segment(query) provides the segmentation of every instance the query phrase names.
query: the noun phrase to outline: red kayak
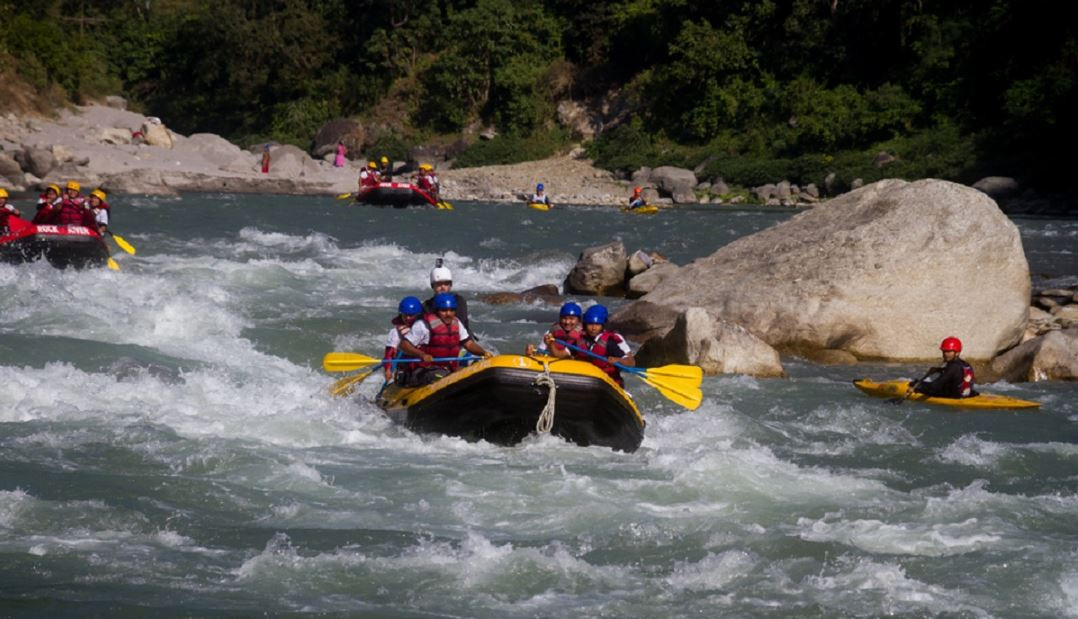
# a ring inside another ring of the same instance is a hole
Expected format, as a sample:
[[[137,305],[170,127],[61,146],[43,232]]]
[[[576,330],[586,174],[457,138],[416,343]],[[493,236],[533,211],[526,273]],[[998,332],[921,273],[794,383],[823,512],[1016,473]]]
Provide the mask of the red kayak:
[[[20,218],[11,215],[8,219],[8,231],[0,237],[0,261],[12,264],[18,264],[44,258],[56,268],[74,267],[79,268],[105,266],[110,258],[110,252],[99,231],[82,226],[66,225],[36,225]]]
[[[438,206],[437,202],[427,193],[415,185],[408,183],[385,182],[364,188],[355,197],[356,202],[378,206],[391,206],[397,208],[404,208],[410,206]]]

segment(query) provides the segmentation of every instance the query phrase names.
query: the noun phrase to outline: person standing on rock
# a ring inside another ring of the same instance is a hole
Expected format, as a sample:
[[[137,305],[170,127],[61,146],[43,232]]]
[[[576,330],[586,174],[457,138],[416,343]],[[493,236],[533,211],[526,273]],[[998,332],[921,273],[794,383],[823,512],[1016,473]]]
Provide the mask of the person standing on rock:
[[[264,174],[268,174],[270,167],[271,159],[270,148],[270,144],[264,144],[261,162],[261,172]]]
[[[553,207],[549,197],[545,192],[545,187],[543,183],[538,183],[536,187],[536,192],[531,197],[529,201],[530,203],[543,204]]]
[[[452,292],[453,282],[453,276],[449,268],[444,266],[443,259],[436,259],[435,267],[430,272],[430,285],[436,295],[424,302],[425,313],[430,314],[435,312],[435,297],[439,294],[451,294],[455,299],[455,314],[457,318],[466,329],[470,328],[468,317],[467,301],[460,295]]]
[[[583,318],[584,327],[582,348],[603,359],[600,359],[580,351],[573,351],[573,356],[580,360],[589,361],[598,367],[620,386],[624,386],[624,382],[621,376],[620,370],[615,364],[634,366],[635,360],[628,344],[622,336],[615,332],[606,330],[605,325],[608,319],[608,311],[603,305],[594,305],[585,312]]]
[[[21,218],[21,212],[15,207],[8,203],[9,194],[6,189],[0,187],[0,234],[5,234],[9,231],[8,222],[9,217],[13,216]]]
[[[581,326],[582,308],[574,302],[566,302],[559,311],[559,321],[544,334],[542,343],[537,349],[533,344],[528,344],[525,350],[525,355],[530,356],[537,354],[548,355],[558,358],[568,358],[573,355],[572,351],[557,342],[559,340],[583,348],[585,345]]]
[[[345,166],[346,152],[346,148],[342,141],[337,141],[336,153],[334,162],[334,166],[339,168]]]
[[[918,393],[933,397],[950,398],[966,398],[978,395],[974,388],[974,370],[968,363],[959,358],[962,348],[962,342],[957,337],[947,337],[942,341],[940,348],[944,362],[942,366],[931,368],[920,380],[916,381],[909,386],[906,397]]]

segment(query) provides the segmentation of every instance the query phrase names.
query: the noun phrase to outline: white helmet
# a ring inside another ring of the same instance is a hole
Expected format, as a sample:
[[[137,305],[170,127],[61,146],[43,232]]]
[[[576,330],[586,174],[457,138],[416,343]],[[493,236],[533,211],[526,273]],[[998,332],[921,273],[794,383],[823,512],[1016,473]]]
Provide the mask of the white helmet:
[[[451,271],[446,267],[439,265],[432,269],[430,273],[430,283],[432,287],[438,282],[446,281],[451,282],[453,281],[453,277]]]

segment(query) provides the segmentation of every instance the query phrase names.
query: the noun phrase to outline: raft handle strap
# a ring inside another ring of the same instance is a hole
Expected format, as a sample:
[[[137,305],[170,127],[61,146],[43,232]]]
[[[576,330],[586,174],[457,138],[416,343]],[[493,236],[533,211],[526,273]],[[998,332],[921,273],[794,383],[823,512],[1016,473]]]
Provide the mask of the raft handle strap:
[[[544,372],[535,378],[534,386],[548,386],[548,394],[547,401],[538,419],[536,426],[536,432],[539,434],[549,434],[553,426],[555,414],[556,390],[556,384],[549,370],[549,364],[543,360]]]

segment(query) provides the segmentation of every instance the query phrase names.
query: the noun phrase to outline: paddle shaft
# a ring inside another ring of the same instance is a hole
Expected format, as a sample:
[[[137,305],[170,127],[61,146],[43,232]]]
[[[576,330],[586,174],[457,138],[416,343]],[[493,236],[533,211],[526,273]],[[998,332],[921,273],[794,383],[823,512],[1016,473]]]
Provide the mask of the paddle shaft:
[[[565,341],[555,339],[555,342],[565,347],[588,355],[606,362],[611,363],[607,357],[598,354],[586,349],[576,346]],[[643,376],[645,374],[645,370],[638,368],[617,363],[612,363],[616,367],[624,371]]]

